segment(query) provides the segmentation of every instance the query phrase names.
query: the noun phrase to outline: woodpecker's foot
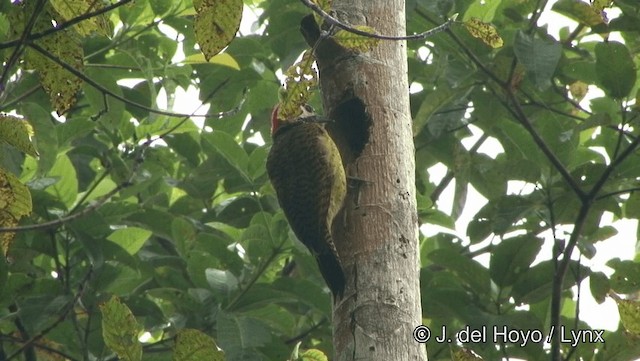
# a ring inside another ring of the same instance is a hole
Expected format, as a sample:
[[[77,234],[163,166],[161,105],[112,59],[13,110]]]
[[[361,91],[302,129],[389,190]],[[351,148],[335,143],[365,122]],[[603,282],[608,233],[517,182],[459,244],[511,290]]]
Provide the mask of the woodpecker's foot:
[[[346,177],[347,181],[347,186],[350,188],[358,188],[366,184],[366,185],[373,184],[373,182],[362,178],[352,176],[348,176]]]
[[[373,184],[373,182],[360,178],[351,176],[347,176],[347,187],[355,190],[354,202],[355,204],[355,209],[359,209],[360,191],[362,186],[367,185]]]

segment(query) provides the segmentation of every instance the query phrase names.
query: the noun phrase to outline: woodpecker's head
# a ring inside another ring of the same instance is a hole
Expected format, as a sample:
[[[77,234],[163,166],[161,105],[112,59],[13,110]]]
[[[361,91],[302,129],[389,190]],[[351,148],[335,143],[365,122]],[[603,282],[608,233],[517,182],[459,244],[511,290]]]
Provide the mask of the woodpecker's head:
[[[274,108],[272,112],[271,119],[271,135],[273,136],[279,128],[283,125],[290,124],[301,121],[305,121],[310,119],[317,118],[317,116],[314,111],[313,107],[307,104],[300,105],[300,114],[294,118],[284,119],[279,118],[278,111],[279,113],[280,104],[277,104]]]

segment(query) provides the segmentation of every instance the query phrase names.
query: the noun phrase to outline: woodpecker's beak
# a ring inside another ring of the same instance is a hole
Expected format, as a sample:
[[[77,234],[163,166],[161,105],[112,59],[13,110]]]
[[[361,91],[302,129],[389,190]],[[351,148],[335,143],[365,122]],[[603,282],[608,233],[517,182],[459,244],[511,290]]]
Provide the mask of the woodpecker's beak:
[[[323,116],[317,115],[315,115],[305,119],[310,122],[323,123],[333,123],[334,121],[334,120]]]
[[[300,106],[300,108],[302,112],[300,116],[301,119],[303,119],[308,122],[325,123],[333,122],[333,120],[329,118],[316,114],[315,113],[313,107],[307,104],[305,104]]]

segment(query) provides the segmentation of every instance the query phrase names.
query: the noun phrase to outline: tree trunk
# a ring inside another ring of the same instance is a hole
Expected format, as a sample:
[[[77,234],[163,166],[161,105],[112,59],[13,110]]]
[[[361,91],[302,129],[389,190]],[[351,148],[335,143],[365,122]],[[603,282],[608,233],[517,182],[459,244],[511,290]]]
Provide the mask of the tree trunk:
[[[347,274],[348,286],[343,299],[336,300],[333,317],[335,360],[427,360],[424,346],[414,341],[412,334],[415,327],[421,324],[421,311],[419,279],[418,223],[416,207],[415,162],[408,89],[406,47],[405,41],[382,41],[370,52],[357,54],[339,49],[329,40],[316,48],[325,112],[336,120],[328,127],[341,150],[348,175],[362,180],[359,186],[350,188],[344,209],[346,214],[334,223],[334,237]],[[405,5],[403,0],[334,0],[333,7],[339,19],[351,25],[369,25],[382,34],[405,35]],[[303,32],[310,42],[311,37],[303,22]]]

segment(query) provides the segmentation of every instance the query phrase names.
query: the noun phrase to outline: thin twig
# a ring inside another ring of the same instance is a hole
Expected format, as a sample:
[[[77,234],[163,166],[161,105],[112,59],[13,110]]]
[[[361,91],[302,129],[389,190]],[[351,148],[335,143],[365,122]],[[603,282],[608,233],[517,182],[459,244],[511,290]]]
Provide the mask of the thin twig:
[[[134,0],[123,0],[95,11],[83,14],[57,26],[38,33],[34,33],[27,36],[25,40],[32,41],[45,37],[56,32],[64,30],[85,20],[101,15],[133,1]],[[22,43],[21,39],[0,43],[0,49],[18,46]]]
[[[100,200],[83,210],[55,220],[47,222],[29,225],[13,227],[0,227],[0,233],[15,232],[21,232],[53,228],[81,217],[99,208],[107,202],[110,198],[123,189],[131,185],[129,182],[124,182],[103,196]]]
[[[449,19],[444,23],[424,32],[418,34],[403,36],[399,36],[381,35],[360,30],[344,23],[326,12],[317,5],[309,0],[301,0],[303,4],[319,15],[328,23],[351,33],[362,36],[375,39],[400,41],[405,40],[423,40],[429,37],[446,30],[455,22],[455,17]]]
[[[574,228],[572,233],[563,253],[563,257],[554,276],[554,280],[552,290],[550,325],[554,328],[554,333],[551,348],[551,356],[552,360],[559,360],[560,356],[560,349],[559,330],[561,309],[562,289],[565,277],[568,270],[571,259],[571,255],[576,246],[586,222],[589,211],[598,194],[615,169],[635,151],[640,144],[640,137],[638,137],[615,159],[611,162],[589,192],[584,196],[578,215],[574,224]]]
[[[203,114],[205,115],[192,114],[176,113],[152,108],[132,101],[123,96],[119,95],[104,87],[70,65],[64,62],[33,42],[28,43],[28,45],[35,50],[62,67],[80,79],[84,81],[104,94],[108,95],[126,104],[157,114],[173,117],[191,117],[214,118],[222,118],[234,115],[240,110],[238,106],[228,111],[220,112],[213,114]]]
[[[42,84],[37,84],[25,92],[17,96],[11,100],[4,104],[0,105],[0,111],[2,111],[11,107],[15,104],[22,102],[22,101],[36,92],[42,88]]]
[[[594,200],[601,200],[605,198],[622,194],[630,193],[638,191],[640,191],[640,187],[633,187],[635,188],[631,188],[610,192],[599,196]]]
[[[73,361],[77,361],[79,360],[70,355],[54,348],[45,344],[35,342],[32,347],[38,348],[57,355],[62,356],[64,360]],[[0,335],[0,340],[4,340],[18,343],[22,343],[24,340],[14,336],[8,335]],[[5,360],[6,358],[0,357],[0,360]]]
[[[510,88],[506,88],[507,96],[510,102],[513,106],[513,109],[510,109],[524,128],[525,128],[539,148],[544,154],[578,197],[582,200],[586,197],[585,193],[574,179],[562,163],[551,150],[533,126],[528,117],[524,112],[516,96]]]
[[[16,40],[15,48],[8,60],[5,62],[5,66],[3,71],[0,77],[0,94],[4,93],[5,88],[4,84],[11,70],[20,57],[23,50],[29,39],[29,37],[39,15],[45,4],[45,0],[39,0],[35,7],[34,11],[31,15],[27,24],[20,38],[21,39]]]
[[[83,294],[87,284],[93,272],[93,268],[90,266],[89,270],[83,279],[80,283],[78,287],[79,288],[77,293],[72,300],[67,303],[62,309],[62,311],[56,320],[52,324],[47,327],[43,329],[36,335],[32,337],[21,345],[21,347],[12,354],[6,358],[10,360],[20,354],[24,350],[29,347],[31,347],[33,343],[39,340],[65,320],[69,312],[73,311],[75,305]]]
[[[297,335],[284,341],[285,344],[293,344],[303,339],[317,329],[327,322],[329,320],[325,317],[324,317],[317,323],[308,329]]]
[[[449,184],[453,179],[455,174],[452,170],[448,170],[445,176],[436,187],[429,197],[434,204],[438,200],[442,192],[446,189]],[[480,137],[468,152],[470,154],[475,154],[479,148],[489,137],[488,133],[483,133]]]

